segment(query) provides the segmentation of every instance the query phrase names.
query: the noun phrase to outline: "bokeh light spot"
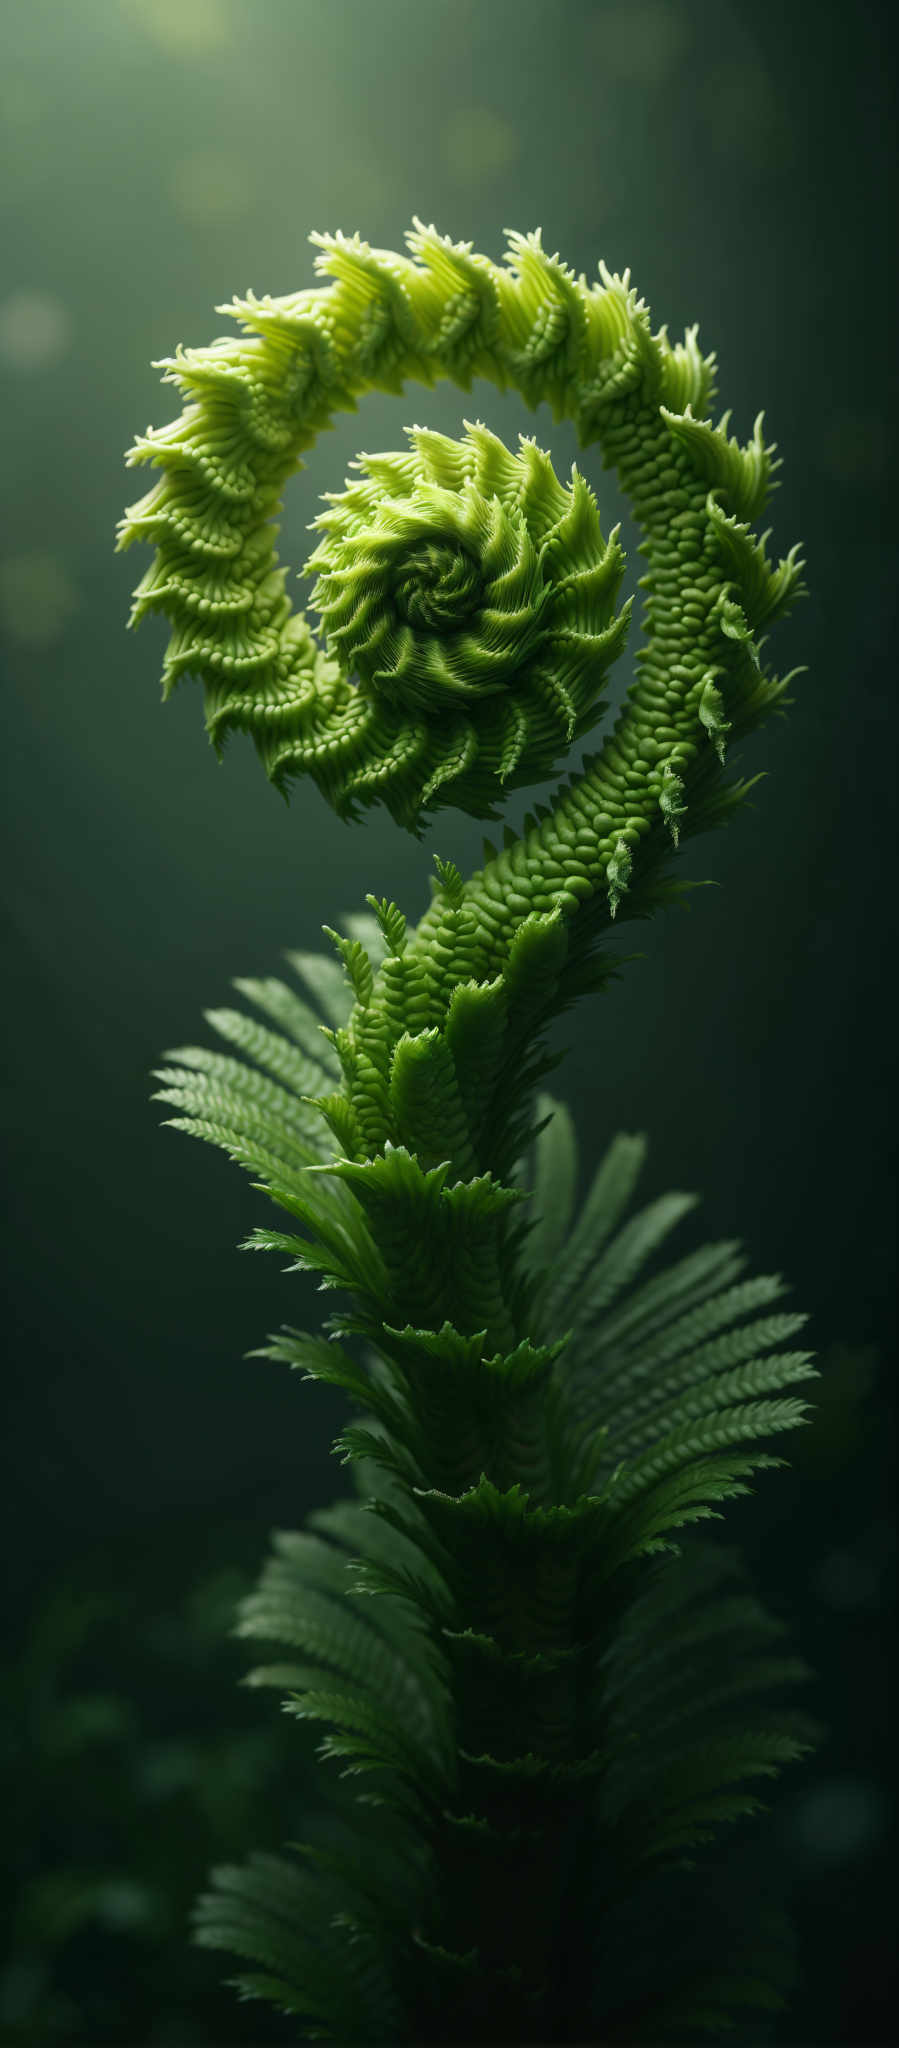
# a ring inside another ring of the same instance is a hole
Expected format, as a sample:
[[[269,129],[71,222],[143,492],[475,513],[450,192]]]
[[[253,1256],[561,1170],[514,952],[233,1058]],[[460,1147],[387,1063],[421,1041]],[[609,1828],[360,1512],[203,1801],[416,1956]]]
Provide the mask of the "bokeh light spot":
[[[847,1776],[822,1783],[809,1791],[798,1803],[794,1816],[795,1837],[802,1859],[814,1867],[839,1865],[861,1856],[874,1845],[882,1833],[884,1824],[883,1799],[878,1787],[873,1781]]]
[[[201,225],[225,223],[244,217],[252,207],[255,191],[252,178],[240,162],[225,150],[203,149],[177,160],[171,175],[170,190],[175,210],[184,220]]]
[[[22,287],[13,291],[0,304],[0,359],[8,368],[25,373],[52,367],[65,355],[70,340],[71,323],[67,308],[58,296],[41,290]]]
[[[456,111],[447,124],[444,134],[444,154],[449,168],[459,178],[473,183],[496,175],[508,168],[519,154],[519,139],[511,122],[487,107],[471,107]]]
[[[814,1586],[819,1598],[832,1608],[847,1612],[856,1609],[871,1609],[877,1605],[880,1585],[880,1573],[872,1561],[861,1558],[846,1550],[833,1550],[821,1560],[814,1575]]]
[[[624,0],[624,4],[605,6],[593,25],[594,53],[600,77],[618,83],[632,83],[650,88],[659,86],[671,76],[687,43],[687,23],[683,9],[672,0]]]
[[[887,427],[885,421],[876,411],[841,409],[833,413],[822,429],[821,446],[823,465],[829,474],[848,484],[865,485],[881,481],[887,469]]]
[[[78,589],[63,562],[53,555],[39,552],[31,552],[4,558],[0,563],[0,621],[8,636],[21,645],[37,649],[50,646],[60,639],[71,616],[80,603]]]
[[[705,117],[713,142],[724,155],[742,160],[746,166],[772,174],[782,171],[793,160],[795,149],[789,117],[772,80],[760,64],[744,62],[739,66],[711,70],[705,81],[703,94]]]
[[[132,16],[149,37],[165,50],[180,55],[201,55],[230,42],[234,24],[231,0],[121,0],[123,11]]]

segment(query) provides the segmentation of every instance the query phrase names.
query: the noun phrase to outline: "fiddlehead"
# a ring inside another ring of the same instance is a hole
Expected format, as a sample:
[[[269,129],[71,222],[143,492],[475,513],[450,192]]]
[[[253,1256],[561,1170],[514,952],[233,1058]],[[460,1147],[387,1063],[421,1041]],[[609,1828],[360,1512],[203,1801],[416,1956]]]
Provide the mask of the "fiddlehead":
[[[315,1043],[309,1012],[277,982],[246,989],[297,1044],[225,1012],[219,1025],[275,1082],[224,1056],[188,1048],[162,1078],[183,1123],[252,1167],[301,1231],[257,1235],[352,1297],[329,1342],[290,1332],[269,1353],[344,1388],[372,1419],[338,1440],[346,1456],[378,1472],[368,1516],[400,1546],[401,1564],[361,1534],[358,1591],[411,1608],[441,1656],[428,1678],[405,1632],[395,1714],[381,1698],[382,1653],[347,1623],[321,1652],[358,1686],[297,1666],[291,1710],[335,1725],[327,1753],[391,1774],[393,1808],[409,1822],[435,1891],[408,1945],[370,1868],[353,1938],[363,1945],[355,1974],[299,1953],[267,1987],[355,2036],[375,1955],[397,1943],[407,2019],[382,1984],[382,2038],[540,2038],[555,1998],[580,2034],[592,2024],[581,1872],[588,1811],[615,1866],[600,1892],[611,1916],[642,1867],[750,1807],[734,1779],[771,1772],[802,1746],[802,1735],[745,1729],[670,1769],[664,1822],[627,1766],[601,1653],[620,1629],[647,1561],[772,1460],[753,1440],[802,1421],[801,1400],[757,1398],[809,1375],[806,1355],[760,1358],[783,1324],[704,1344],[750,1304],[738,1288],[705,1301],[719,1259],[676,1271],[660,1300],[684,1311],[666,1331],[655,1280],[605,1326],[605,1381],[591,1334],[583,1369],[598,1396],[579,1417],[578,1322],[589,1329],[681,1211],[683,1196],[655,1205],[593,1257],[627,1195],[634,1141],[612,1148],[561,1260],[562,1293],[529,1241],[517,1165],[530,1140],[545,1023],[609,970],[596,944],[618,907],[643,915],[672,892],[664,868],[680,838],[730,814],[747,787],[724,779],[726,747],[781,702],[788,681],[763,668],[758,633],[800,590],[798,550],[772,566],[752,529],[775,468],[760,425],[743,448],[705,418],[715,370],[691,331],[673,347],[624,278],[577,279],[532,236],[512,235],[504,269],[416,224],[406,257],[372,250],[357,238],[314,236],[330,286],[236,306],[244,338],[178,354],[165,367],[190,400],[183,418],[133,450],[164,468],[162,483],[128,513],[121,536],[158,545],[134,607],[172,615],[165,688],[190,670],[203,680],[211,739],[246,728],[278,785],[307,772],[343,817],[379,800],[411,830],[446,803],[491,818],[504,789],[542,778],[599,716],[602,675],[622,644],[629,610],[614,611],[623,562],[615,533],[604,540],[592,492],[575,469],[567,489],[532,440],[513,455],[481,424],[457,442],[415,427],[406,452],[361,458],[359,479],[329,498],[310,563],[323,640],[289,608],[271,526],[283,484],[330,415],[368,390],[481,376],[569,419],[616,469],[643,536],[646,639],[622,710],[599,752],[469,880],[438,860],[433,903],[414,931],[395,905],[368,898],[374,917],[332,934],[349,983],[343,1000],[313,971],[332,1023]],[[279,1888],[306,1914],[306,1888],[260,1867],[223,1885],[243,1893],[236,1920],[213,1901],[207,1938],[280,1967]],[[277,1612],[291,1642],[328,1644],[297,1584]],[[673,1356],[660,1400],[646,1401],[644,1380]],[[521,1845],[539,1847],[546,1886],[522,1863]],[[333,1339],[367,1342],[366,1366]],[[652,2029],[654,2006],[626,2023]]]
[[[548,457],[523,437],[517,459],[483,425],[474,425],[461,442],[419,429],[410,430],[410,454],[362,458],[365,481],[329,497],[331,509],[318,517],[326,537],[306,566],[320,573],[311,598],[322,614],[329,653],[358,678],[353,699],[365,720],[364,767],[341,766],[342,781],[333,794],[339,810],[380,794],[400,821],[414,825],[426,807],[450,802],[481,816],[495,816],[494,799],[505,788],[548,776],[562,750],[597,718],[602,675],[622,642],[630,607],[614,617],[613,603],[624,565],[616,536],[604,542],[593,495],[575,470],[570,490],[560,487]]]
[[[158,557],[137,590],[133,617],[161,608],[175,621],[164,670],[166,689],[189,669],[203,679],[211,738],[246,726],[277,783],[307,771],[345,816],[379,799],[415,830],[427,809],[453,802],[490,817],[503,787],[546,775],[560,750],[598,716],[602,671],[621,645],[628,611],[612,612],[623,561],[615,535],[604,543],[592,495],[577,471],[564,492],[546,455],[525,440],[516,458],[481,426],[459,441],[414,429],[408,453],[365,458],[361,475],[317,520],[326,535],[311,559],[326,645],[289,608],[270,521],[285,479],[331,414],[374,385],[391,390],[444,375],[468,388],[474,374],[517,387],[531,407],[546,400],[615,466],[643,535],[646,638],[625,704],[599,753],[467,883],[439,887],[431,908],[360,1001],[340,1046],[347,1103],[332,1101],[333,1126],[350,1157],[361,1158],[409,1135],[390,1077],[399,1036],[432,1029],[472,1046],[471,1005],[480,1002],[497,1044],[516,1026],[495,1016],[510,1000],[523,1029],[522,986],[540,984],[544,1020],[579,988],[602,928],[624,900],[637,915],[665,897],[664,866],[679,838],[725,817],[747,790],[723,779],[724,741],[745,732],[781,701],[787,682],[763,669],[756,629],[787,607],[800,587],[798,549],[772,567],[748,523],[762,507],[774,464],[758,422],[746,448],[695,415],[712,398],[714,358],[701,355],[694,330],[672,347],[628,282],[605,271],[595,287],[543,252],[539,235],[511,235],[505,270],[415,223],[407,258],[372,250],[357,238],[318,236],[317,268],[335,281],[289,298],[236,303],[246,339],[178,353],[165,372],[190,395],[182,420],[137,442],[132,460],[160,463],[164,480],[126,516],[120,540],[155,539]],[[501,1162],[484,1148],[491,1117],[481,1093],[478,1134],[457,1161]]]
[[[335,410],[354,407],[363,391],[446,377],[469,390],[474,375],[517,388],[531,408],[545,400],[616,467],[644,536],[647,639],[639,679],[599,759],[526,844],[528,905],[551,900],[569,911],[599,888],[615,907],[631,877],[636,850],[661,817],[675,834],[691,783],[704,795],[711,745],[754,724],[780,697],[786,684],[762,671],[754,632],[795,597],[801,569],[795,549],[773,569],[747,523],[763,504],[773,465],[758,422],[745,449],[699,416],[713,395],[714,358],[701,355],[694,330],[673,347],[623,276],[591,286],[543,251],[539,234],[511,235],[505,269],[415,223],[407,256],[373,250],[357,237],[315,235],[317,269],[335,281],[285,298],[234,302],[244,338],[177,352],[164,369],[190,401],[180,420],[137,441],[131,459],[161,466],[163,481],[127,513],[119,544],[151,539],[159,554],[136,592],[133,619],[161,608],[175,625],[163,668],[166,691],[187,671],[203,679],[209,733],[217,746],[232,727],[251,731],[269,774],[280,784],[308,772],[344,816],[378,799],[415,830],[422,811],[450,801],[488,817],[502,785],[544,778],[560,750],[598,715],[597,686],[624,630],[610,615],[622,561],[615,539],[603,545],[590,491],[576,474],[567,503],[542,452],[526,441],[516,459],[480,428],[459,444],[416,430],[409,454],[367,459],[367,480],[350,488],[320,520],[328,536],[313,560],[328,652],[288,602],[271,523],[284,483]],[[499,937],[495,906],[510,876],[489,866],[470,893],[489,952]],[[710,813],[707,799],[690,820],[696,829]]]

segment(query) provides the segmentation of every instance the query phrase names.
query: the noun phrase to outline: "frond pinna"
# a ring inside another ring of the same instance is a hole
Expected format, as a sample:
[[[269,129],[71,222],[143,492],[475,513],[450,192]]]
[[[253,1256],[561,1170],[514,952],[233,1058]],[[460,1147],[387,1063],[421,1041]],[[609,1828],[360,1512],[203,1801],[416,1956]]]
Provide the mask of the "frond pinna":
[[[286,1328],[260,1354],[343,1390],[354,1411],[334,1444],[359,1495],[282,1534],[237,1627],[269,1648],[248,1682],[280,1692],[286,1713],[324,1726],[319,1755],[347,1789],[335,1832],[218,1872],[197,1913],[198,1940],[244,1958],[238,1988],[299,2016],[307,2039],[396,2041],[691,2040],[776,2005],[786,1981],[784,1929],[740,1904],[734,1856],[708,1887],[718,1837],[758,1812],[760,1788],[815,1740],[812,1723],[782,1697],[806,1675],[728,1554],[696,1533],[780,1459],[770,1445],[806,1421],[812,1363],[779,1277],[749,1276],[740,1246],[713,1242],[669,1260],[667,1241],[695,1204],[679,1192],[633,1207],[645,1141],[615,1138],[577,1209],[577,1148],[569,1112],[539,1091],[555,1062],[545,1043],[552,1020],[620,969],[607,944],[611,920],[646,917],[683,893],[670,867],[682,840],[733,815],[751,786],[730,774],[735,745],[783,702],[789,681],[763,666],[761,633],[802,591],[798,549],[773,564],[753,528],[778,465],[758,419],[745,446],[711,420],[716,365],[691,330],[673,345],[623,275],[578,278],[533,235],[511,235],[503,266],[416,223],[401,256],[342,235],[313,237],[322,284],[285,298],[237,301],[240,338],[178,353],[163,367],[188,401],[181,420],[135,444],[163,477],[122,523],[121,545],[149,539],[158,551],[133,607],[170,616],[165,690],[189,672],[202,680],[212,743],[246,729],[278,787],[307,774],[343,819],[379,802],[416,836],[447,805],[492,820],[507,790],[547,778],[602,717],[604,681],[628,631],[618,531],[604,536],[594,491],[576,466],[564,485],[533,438],[510,451],[483,422],[466,422],[459,440],[412,426],[404,450],[361,456],[342,492],[327,493],[308,567],[321,636],[290,605],[271,526],[285,482],[329,419],[370,389],[484,378],[566,418],[618,473],[648,561],[636,677],[599,748],[468,878],[439,856],[419,924],[386,898],[326,929],[333,956],[289,955],[304,994],[280,978],[236,984],[251,1008],[207,1013],[226,1050],[182,1047],[157,1076],[175,1125],[228,1151],[286,1215],[248,1240],[315,1274],[338,1303],[321,1334]]]

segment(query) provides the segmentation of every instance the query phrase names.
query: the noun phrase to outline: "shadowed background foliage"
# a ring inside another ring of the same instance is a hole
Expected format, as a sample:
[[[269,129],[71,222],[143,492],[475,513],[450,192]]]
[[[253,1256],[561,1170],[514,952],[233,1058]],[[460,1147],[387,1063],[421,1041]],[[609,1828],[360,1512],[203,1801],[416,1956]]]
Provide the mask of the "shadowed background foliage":
[[[283,1320],[316,1322],[310,1283],[233,1251],[265,1206],[226,1164],[160,1127],[147,1076],[163,1049],[197,1037],[202,1007],[227,1000],[231,975],[276,972],[282,948],[321,945],[320,926],[374,890],[421,914],[430,852],[478,865],[478,824],[442,814],[421,850],[378,811],[348,829],[310,785],[283,806],[245,743],[215,766],[191,684],[160,714],[161,625],[124,635],[130,589],[148,559],[112,555],[114,521],[147,484],[121,466],[133,433],[177,409],[150,361],[226,328],[212,307],[238,291],[287,292],[313,281],[307,230],[341,228],[396,248],[413,212],[498,259],[504,226],[535,227],[576,271],[626,267],[672,334],[698,317],[741,438],[761,404],[785,462],[771,509],[778,552],[803,537],[812,596],[777,633],[777,667],[807,662],[791,714],[741,750],[744,772],[768,769],[754,812],[681,854],[685,874],[716,877],[686,915],[622,929],[621,952],[645,952],[605,998],[584,1002],[555,1038],[571,1049],[555,1083],[574,1108],[586,1169],[616,1129],[649,1131],[651,1188],[700,1188],[704,1235],[745,1237],[757,1269],[785,1271],[826,1361],[821,1413],[782,1474],[729,1522],[822,1678],[814,1705],[831,1730],[827,1746],[780,1798],[767,1840],[788,1867],[802,1939],[802,1980],[781,2043],[878,2043],[889,2036],[889,1671],[883,1622],[894,1572],[890,1519],[893,1190],[888,1069],[893,971],[886,893],[895,823],[895,300],[892,256],[894,79],[886,7],[734,0],[80,0],[8,0],[3,16],[0,358],[4,455],[0,585],[7,768],[5,1098],[11,1150],[8,1549],[16,1565],[9,1600],[5,1746],[11,1781],[12,1946],[0,1988],[0,2039],[179,2044],[289,2040],[289,2026],[237,2007],[210,1960],[186,1949],[185,1914],[209,1861],[283,1839],[315,1798],[313,1743],[235,1689],[243,1658],[226,1636],[231,1606],[261,1558],[268,1534],[349,1489],[327,1452],[343,1403],[241,1355]],[[320,440],[284,506],[282,555],[300,567],[321,491],[340,488],[353,453],[399,446],[404,423],[535,432],[563,474],[577,453],[573,430],[483,386],[373,397]],[[586,454],[607,527],[620,515],[615,489]]]

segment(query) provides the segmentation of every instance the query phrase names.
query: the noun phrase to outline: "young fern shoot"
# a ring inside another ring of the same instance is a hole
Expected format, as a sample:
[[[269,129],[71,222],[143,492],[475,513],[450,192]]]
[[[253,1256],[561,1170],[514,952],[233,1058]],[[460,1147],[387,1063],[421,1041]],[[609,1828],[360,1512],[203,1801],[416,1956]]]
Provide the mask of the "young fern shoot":
[[[276,979],[237,985],[266,1023],[231,1009],[208,1014],[232,1052],[185,1047],[158,1076],[175,1124],[224,1148],[289,1216],[289,1229],[253,1234],[341,1297],[322,1334],[286,1329],[262,1353],[345,1390],[356,1413],[334,1446],[351,1466],[360,1499],[311,1516],[307,1531],[281,1535],[239,1629],[278,1648],[251,1680],[278,1689],[289,1713],[326,1726],[320,1753],[341,1763],[331,1834],[220,1872],[198,1909],[198,1939],[246,1959],[239,1987],[299,2016],[305,2039],[425,2043],[691,2039],[776,2004],[784,1978],[783,1929],[735,1907],[724,1880],[705,1892],[701,1849],[759,1804],[755,1786],[809,1746],[811,1723],[770,1696],[804,1676],[726,1552],[686,1536],[779,1459],[764,1445],[804,1421],[811,1354],[788,1347],[804,1319],[779,1307],[780,1278],[747,1279],[740,1246],[717,1242],[657,1264],[693,1199],[677,1193],[630,1212],[644,1141],[616,1138],[575,1218],[576,1145],[568,1112],[540,1093],[550,1021],[614,970],[603,943],[612,920],[646,915],[680,893],[671,868],[680,841],[731,816],[751,786],[728,773],[732,745],[782,704],[789,682],[763,665],[761,633],[801,592],[799,549],[772,563],[753,528],[777,467],[758,421],[743,447],[710,419],[715,367],[692,329],[673,345],[624,277],[577,278],[532,235],[512,234],[502,267],[416,221],[402,256],[343,235],[313,236],[322,284],[285,298],[235,301],[240,338],[178,351],[163,367],[188,400],[180,420],[137,441],[131,460],[159,466],[162,479],[125,517],[120,539],[156,545],[132,615],[163,609],[173,622],[163,680],[200,677],[212,743],[245,729],[278,788],[308,774],[343,819],[379,802],[416,837],[442,806],[494,820],[507,790],[548,779],[602,715],[605,678],[629,630],[618,533],[604,534],[594,493],[575,465],[566,484],[533,438],[510,450],[479,420],[454,439],[414,425],[403,450],[362,456],[343,492],[328,493],[309,564],[322,637],[288,603],[272,525],[284,484],[331,415],[371,390],[483,378],[569,420],[617,474],[642,535],[645,637],[622,709],[599,749],[470,877],[437,858],[430,906],[415,927],[387,900],[325,929],[338,957],[289,956],[308,996]]]

